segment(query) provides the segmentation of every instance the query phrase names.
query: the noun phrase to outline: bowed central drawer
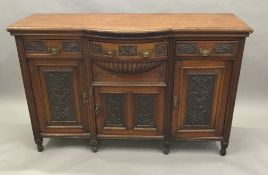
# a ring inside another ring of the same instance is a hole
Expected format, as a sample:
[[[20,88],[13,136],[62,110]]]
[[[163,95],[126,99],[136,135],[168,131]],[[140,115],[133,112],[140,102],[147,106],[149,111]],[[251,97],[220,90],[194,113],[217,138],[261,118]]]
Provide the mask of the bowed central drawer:
[[[102,58],[127,59],[125,58],[132,59],[139,59],[156,58],[160,58],[167,57],[167,42],[158,42],[138,43],[118,43],[98,42],[91,42],[90,46],[91,48],[91,55],[97,58]]]
[[[152,70],[161,65],[167,58],[167,46],[168,48],[167,42],[144,42],[142,43],[138,41],[134,41],[126,43],[126,42],[115,41],[113,42],[90,42],[90,51],[91,59],[93,60],[94,64],[111,73],[130,74],[138,74],[147,72]]]

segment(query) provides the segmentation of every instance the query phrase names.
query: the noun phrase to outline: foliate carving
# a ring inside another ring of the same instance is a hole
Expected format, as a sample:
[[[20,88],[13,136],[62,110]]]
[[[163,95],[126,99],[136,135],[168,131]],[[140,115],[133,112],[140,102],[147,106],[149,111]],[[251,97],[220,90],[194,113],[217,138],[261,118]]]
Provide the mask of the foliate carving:
[[[93,59],[95,64],[104,69],[108,71],[115,72],[115,73],[128,74],[143,73],[151,70],[159,66],[163,63],[164,60],[150,61],[142,61],[142,60],[134,62],[128,61],[119,61],[109,60]]]
[[[62,50],[66,52],[79,52],[81,49],[80,42],[74,41],[66,41],[62,42]]]
[[[159,44],[155,44],[155,51],[154,49],[155,55],[167,55],[167,44],[165,43],[161,43]]]
[[[180,54],[199,54],[198,44],[196,43],[180,43],[177,47],[177,53]],[[213,48],[211,53],[214,54],[233,54],[234,49],[234,45],[231,43],[217,43]]]
[[[74,121],[75,118],[73,93],[73,76],[72,72],[64,72],[48,71],[50,72],[45,72],[45,78],[46,80],[48,97],[49,105],[51,113],[52,121]]]
[[[105,96],[106,112],[106,122],[105,120],[106,126],[123,126],[123,95],[110,95],[106,94]]]
[[[93,54],[102,54],[102,45],[101,44],[91,43],[91,46]]]
[[[43,51],[45,50],[45,46],[43,42],[41,41],[27,41],[25,45],[26,45],[26,51]]]
[[[136,120],[136,126],[141,127],[152,127],[156,124],[154,123],[155,109],[155,96],[153,95],[136,95],[135,98],[135,102]]]
[[[197,53],[198,49],[197,44],[195,43],[190,43],[186,44],[179,44],[177,49],[177,53],[182,54],[192,54]]]
[[[188,82],[189,80],[188,87],[187,107],[186,118],[186,122],[185,120],[186,125],[208,125],[210,124],[211,114],[212,101],[214,89],[215,78],[215,74],[189,74],[188,77]]]
[[[138,54],[137,46],[133,45],[122,45],[120,46],[119,47],[119,56],[137,56]]]
[[[214,53],[217,54],[232,54],[233,52],[233,44],[231,44],[219,43],[221,44],[217,44],[214,50]]]

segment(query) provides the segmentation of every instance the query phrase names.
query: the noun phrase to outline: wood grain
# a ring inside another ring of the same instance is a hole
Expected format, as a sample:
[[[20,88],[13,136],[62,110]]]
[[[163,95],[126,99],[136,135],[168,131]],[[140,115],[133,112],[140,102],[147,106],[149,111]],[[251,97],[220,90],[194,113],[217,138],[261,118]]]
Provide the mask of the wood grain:
[[[19,21],[11,25],[7,29],[8,31],[13,32],[20,30],[60,30],[79,31],[83,30],[90,31],[101,31],[121,33],[122,32],[136,32],[134,33],[141,32],[166,31],[206,31],[245,32],[250,33],[254,31],[251,28],[236,16],[233,14],[214,14],[210,13],[192,14],[177,14],[171,13],[161,14],[96,14],[34,14]]]
[[[206,140],[221,141],[220,155],[225,155],[229,142],[234,106],[245,41],[245,37],[254,31],[250,27],[233,14],[34,14],[6,28],[10,33],[15,35],[17,47],[35,142],[39,151],[43,150],[43,137],[77,137],[90,139],[93,153],[97,151],[98,139],[138,139],[163,140],[164,146],[163,153],[168,154],[171,140]],[[150,66],[155,62],[159,62],[157,66]],[[178,105],[176,102],[174,96],[178,98]]]

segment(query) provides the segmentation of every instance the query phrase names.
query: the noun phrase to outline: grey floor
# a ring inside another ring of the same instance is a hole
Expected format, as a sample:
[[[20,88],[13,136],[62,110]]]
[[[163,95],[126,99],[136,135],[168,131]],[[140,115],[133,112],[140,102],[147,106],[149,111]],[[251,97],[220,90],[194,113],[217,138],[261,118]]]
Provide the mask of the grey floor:
[[[137,142],[129,141],[101,141],[98,153],[92,153],[89,144],[88,140],[78,139],[44,139],[45,150],[41,153],[37,152],[32,135],[31,127],[28,120],[28,115],[26,105],[23,101],[15,103],[2,103],[0,110],[2,114],[0,117],[1,121],[0,134],[0,174],[7,175],[11,174],[40,175],[65,174],[69,175],[76,174],[89,174],[108,175],[147,174],[161,175],[180,174],[185,175],[189,174],[224,175],[226,174],[231,175],[266,175],[268,171],[268,128],[256,126],[264,126],[267,120],[267,109],[258,105],[262,110],[263,115],[257,114],[257,107],[255,107],[255,117],[250,113],[248,107],[238,105],[235,113],[236,117],[232,131],[230,143],[225,157],[219,156],[219,143],[213,142],[179,142],[172,144],[170,153],[167,156],[162,153],[162,142],[142,141]]]
[[[268,142],[268,129],[251,129],[234,127],[232,132],[231,143],[228,149],[228,154],[224,157],[218,156],[219,144],[215,142],[184,142],[176,143],[172,145],[170,154],[166,155],[161,153],[162,144],[158,142],[141,141],[137,142],[129,141],[101,141],[98,153],[92,153],[87,140],[77,139],[46,139],[44,143],[45,149],[42,153],[37,152],[32,137],[29,125],[6,125],[1,127],[0,132],[0,174],[83,174],[110,174],[108,175],[128,174],[204,174],[208,175],[213,174],[240,174],[249,175],[266,174],[268,170],[268,153],[267,146]],[[17,130],[17,133],[9,134],[9,130]]]

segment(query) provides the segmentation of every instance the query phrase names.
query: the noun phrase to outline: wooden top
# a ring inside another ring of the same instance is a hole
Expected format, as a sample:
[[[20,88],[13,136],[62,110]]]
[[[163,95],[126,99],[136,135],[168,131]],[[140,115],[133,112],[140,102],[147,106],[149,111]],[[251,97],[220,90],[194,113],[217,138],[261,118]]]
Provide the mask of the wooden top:
[[[164,13],[166,14],[34,14],[19,21],[7,27],[7,30],[11,32],[24,30],[50,30],[79,31],[83,30],[90,31],[104,31],[108,32],[125,33],[156,32],[161,31],[173,31],[177,32],[184,31],[194,31],[209,32],[213,31],[220,32],[243,32],[250,33],[254,31],[251,28],[236,16],[233,14],[176,14],[170,14]]]

